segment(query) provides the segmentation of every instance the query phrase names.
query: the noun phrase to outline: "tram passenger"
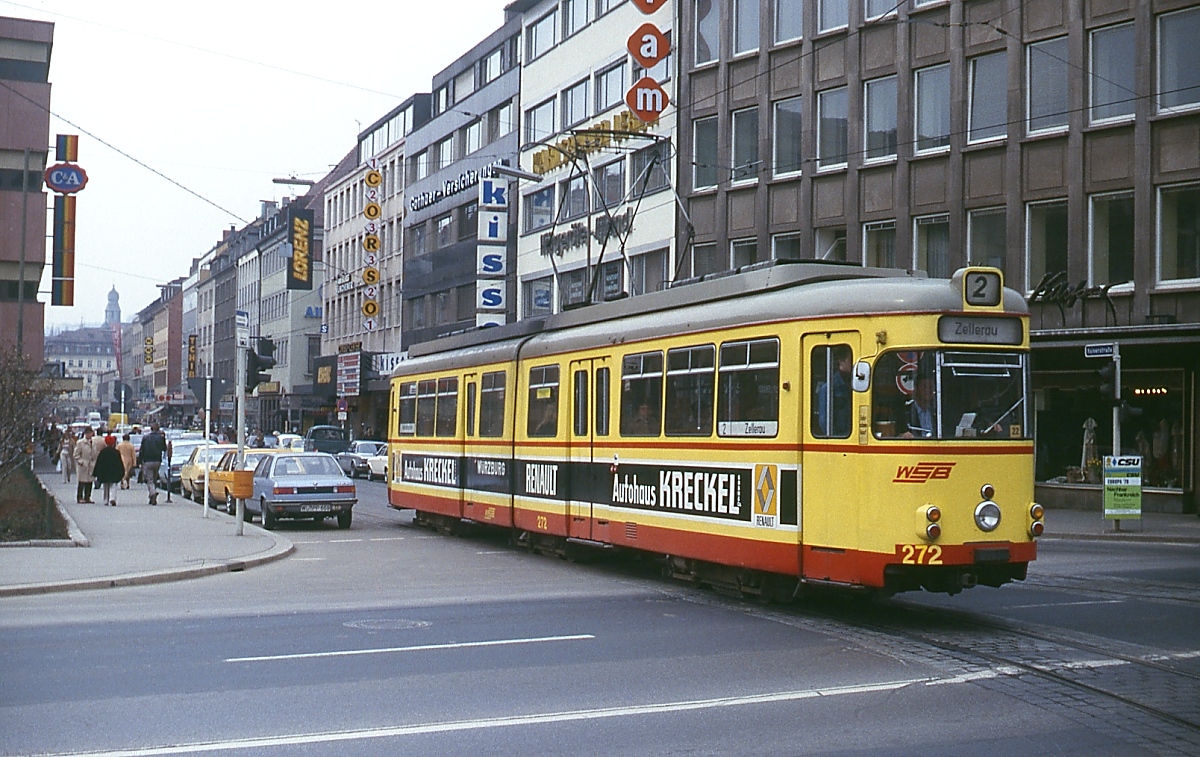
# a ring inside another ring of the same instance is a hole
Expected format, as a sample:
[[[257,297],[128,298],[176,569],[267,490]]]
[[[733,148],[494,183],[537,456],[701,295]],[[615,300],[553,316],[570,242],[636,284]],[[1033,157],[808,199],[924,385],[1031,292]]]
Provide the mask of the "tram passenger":
[[[902,438],[929,437],[935,436],[936,431],[936,386],[934,377],[931,373],[921,372],[916,376],[912,400],[908,403],[907,416],[908,429],[902,434]]]

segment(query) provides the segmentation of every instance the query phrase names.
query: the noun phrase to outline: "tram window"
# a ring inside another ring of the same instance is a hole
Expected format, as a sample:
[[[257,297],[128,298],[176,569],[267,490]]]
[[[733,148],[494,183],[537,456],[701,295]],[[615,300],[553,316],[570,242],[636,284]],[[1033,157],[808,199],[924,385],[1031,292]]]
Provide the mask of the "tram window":
[[[622,384],[620,432],[622,436],[659,436],[661,427],[662,381],[662,352],[651,352],[624,356],[622,363]]]
[[[473,437],[475,433],[476,405],[477,401],[476,397],[477,387],[476,382],[468,382],[466,392],[467,403],[466,414],[466,428],[465,432],[467,437]]]
[[[588,403],[589,399],[588,386],[588,376],[586,370],[576,370],[574,374],[573,399],[573,432],[576,437],[586,437],[588,433]]]
[[[443,437],[454,437],[456,433],[458,394],[458,378],[442,378],[437,381],[437,405],[436,436]]]
[[[667,352],[665,431],[667,436],[711,436],[713,427],[713,415],[715,380],[715,345],[675,349]]]
[[[530,375],[527,423],[527,435],[531,437],[555,437],[558,433],[558,414],[559,370],[558,366],[531,367]]]
[[[506,374],[502,371],[483,374],[481,381],[480,416],[479,436],[492,438],[503,436],[504,425]]]
[[[610,368],[601,368],[596,371],[595,392],[595,434],[600,437],[609,435],[610,415]]]
[[[410,436],[416,433],[416,412],[417,390],[416,382],[408,382],[400,384],[398,408],[399,421],[398,430],[399,435]]]
[[[435,430],[437,381],[431,379],[418,382],[416,432],[418,436],[433,436]]]
[[[810,365],[812,381],[812,396],[811,431],[815,438],[849,438],[853,424],[851,375],[853,368],[853,355],[850,345],[840,344],[813,348],[810,358]]]
[[[717,399],[717,435],[729,437],[775,437],[778,432],[779,368],[779,340],[775,338],[748,341],[730,342],[721,344]]]
[[[947,351],[893,351],[880,355],[873,372],[872,403],[872,429],[876,438],[1030,438],[1031,432],[1025,400],[1028,382],[1025,356],[1018,353]]]

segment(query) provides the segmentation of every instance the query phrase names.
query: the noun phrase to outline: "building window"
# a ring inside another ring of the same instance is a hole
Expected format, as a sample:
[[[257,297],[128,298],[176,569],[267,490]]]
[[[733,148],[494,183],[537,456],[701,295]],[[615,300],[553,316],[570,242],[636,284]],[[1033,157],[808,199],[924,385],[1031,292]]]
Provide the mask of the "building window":
[[[1200,56],[1197,52],[1197,42],[1200,38],[1200,9],[1192,8],[1185,10],[1164,14],[1158,18],[1158,96],[1157,107],[1160,112],[1166,112],[1176,109],[1189,109],[1200,105]]]
[[[427,324],[426,303],[426,297],[420,296],[409,300],[409,313],[408,321],[412,329],[418,329],[425,328]]]
[[[480,62],[480,77],[482,84],[486,85],[497,78],[500,74],[502,70],[501,66],[502,60],[502,48],[497,48]]]
[[[849,0],[818,0],[818,30],[823,33],[848,26]]]
[[[587,183],[584,176],[575,176],[562,183],[562,190],[565,198],[563,202],[559,218],[560,222],[582,217],[588,213]]]
[[[691,276],[696,277],[725,270],[725,262],[718,253],[716,244],[712,243],[694,244],[690,252],[690,268]]]
[[[668,188],[670,180],[670,144],[665,141],[636,151],[632,158],[632,172],[633,182],[630,195],[637,197]]]
[[[635,256],[630,259],[630,279],[631,295],[639,295],[661,290],[667,281],[668,250],[663,249]]]
[[[453,231],[452,214],[447,214],[437,217],[434,222],[435,228],[435,249],[439,249],[447,246],[454,242]]]
[[[780,260],[798,260],[802,259],[801,255],[803,235],[799,233],[790,233],[788,234],[779,234],[772,237],[772,253],[773,259]]]
[[[1134,202],[1132,192],[1108,195],[1096,196],[1091,199],[1090,239],[1091,251],[1089,286],[1102,285],[1115,285],[1134,281]]]
[[[451,322],[451,295],[450,291],[442,291],[432,295],[434,303],[434,325],[442,325]]]
[[[625,1],[626,0],[596,0],[596,12],[595,14],[597,18],[605,14]]]
[[[865,82],[864,87],[865,111],[865,155],[868,160],[883,159],[897,155],[897,80],[895,75]]]
[[[929,151],[947,148],[950,142],[950,80],[948,63],[915,71],[916,87],[916,144],[917,152]]]
[[[1200,278],[1200,185],[1195,184],[1160,189],[1159,198],[1159,281]]]
[[[458,75],[454,80],[454,98],[456,103],[464,100],[472,94],[475,90],[475,72],[473,68],[469,68]]]
[[[589,0],[562,0],[564,38],[569,37],[583,28],[588,23],[588,10]]]
[[[511,100],[489,112],[488,125],[488,142],[493,142],[517,128],[514,116],[515,109]]]
[[[588,116],[588,104],[587,97],[588,81],[585,79],[570,87],[562,93],[563,128],[570,128],[586,120]]]
[[[717,131],[717,119],[716,116],[694,120],[693,188],[698,189],[715,187],[717,183],[718,154]]]
[[[532,317],[550,315],[553,311],[553,278],[548,276],[523,283],[523,303],[524,317]]]
[[[759,259],[757,240],[753,238],[748,239],[734,240],[730,243],[731,268],[736,269],[755,264],[766,259]]]
[[[949,249],[949,218],[945,213],[933,216],[914,218],[915,269],[924,271],[932,278],[949,278],[951,271]]]
[[[719,57],[720,43],[719,39],[720,29],[720,10],[719,3],[715,0],[697,0],[695,7],[695,65],[701,65],[715,60]]]
[[[1093,31],[1091,35],[1090,84],[1090,123],[1133,117],[1137,95],[1135,88],[1135,44],[1133,23],[1129,23]]]
[[[614,209],[623,202],[625,191],[625,162],[622,158],[594,170],[594,184],[596,192],[596,208]]]
[[[1006,240],[1006,208],[994,208],[970,211],[968,215],[968,265],[990,266],[1003,270],[1005,262]]]
[[[818,94],[818,131],[817,135],[818,147],[818,168],[842,167],[846,165],[847,156],[848,122],[848,91],[845,86]]]
[[[476,310],[476,300],[477,286],[473,283],[460,286],[455,289],[455,309],[457,321],[473,321]]]
[[[778,43],[800,39],[803,35],[803,4],[794,0],[773,0],[774,10],[774,41]]]
[[[482,148],[482,126],[481,121],[477,120],[467,126],[464,131],[464,155],[469,155]]]
[[[894,220],[864,223],[863,230],[864,266],[891,268],[896,267],[895,250],[895,231],[896,225]]]
[[[526,113],[526,120],[525,139],[526,143],[535,143],[550,137],[555,131],[555,100],[551,98],[530,109]]]
[[[1065,200],[1028,204],[1027,209],[1027,276],[1026,287],[1030,292],[1049,276],[1067,272],[1068,205]]]
[[[733,20],[734,28],[733,32],[734,48],[734,55],[751,52],[758,49],[760,29],[759,0],[734,0]]]
[[[580,268],[575,270],[562,273],[560,277],[562,301],[563,305],[573,305],[591,301],[589,286],[589,268]]]
[[[430,172],[429,159],[429,150],[419,152],[415,159],[415,180],[418,181],[427,178]]]
[[[437,157],[437,169],[443,169],[450,166],[454,161],[454,149],[453,151],[454,140],[452,136],[441,141],[436,145]]]
[[[970,59],[970,97],[968,142],[976,142],[1006,137],[1007,125],[1007,84],[1006,51],[1001,51]]]
[[[407,252],[411,255],[416,256],[425,254],[426,250],[426,226],[425,222],[420,222],[408,228]]]
[[[846,261],[846,227],[828,227],[815,230],[816,257],[821,260]]]
[[[866,20],[875,20],[895,13],[899,5],[892,0],[865,0],[865,7],[864,11]]]
[[[533,193],[525,197],[524,206],[526,210],[525,221],[525,232],[530,233],[538,231],[551,225],[554,213],[554,187],[550,186]]]
[[[732,177],[733,181],[753,181],[757,176],[759,163],[758,152],[758,111],[756,106],[732,112],[732,133],[733,143],[732,148],[733,162]]]
[[[802,97],[796,97],[776,102],[774,106],[774,127],[773,131],[774,143],[774,171],[776,175],[800,172],[802,168],[801,155],[802,113]]]
[[[1027,46],[1027,129],[1029,133],[1043,132],[1066,129],[1068,125],[1068,94],[1069,60],[1068,38],[1064,36]]]
[[[527,60],[532,61],[548,52],[557,42],[557,34],[558,20],[557,7],[549,13],[529,26],[526,31],[527,45]]]
[[[596,76],[596,113],[601,113],[623,102],[625,91],[625,74],[626,68],[625,61],[599,72]]]

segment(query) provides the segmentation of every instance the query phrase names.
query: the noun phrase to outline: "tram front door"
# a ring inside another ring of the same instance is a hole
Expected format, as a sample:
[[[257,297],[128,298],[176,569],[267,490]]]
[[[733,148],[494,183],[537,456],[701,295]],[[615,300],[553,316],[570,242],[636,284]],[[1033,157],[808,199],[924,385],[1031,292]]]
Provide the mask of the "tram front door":
[[[571,361],[569,369],[571,377],[571,414],[568,432],[569,480],[568,489],[568,537],[591,540],[595,538],[593,534],[593,503],[605,484],[603,472],[597,465],[595,455],[596,436],[607,437],[609,433],[609,381],[610,369],[604,365],[608,359],[596,358]]]

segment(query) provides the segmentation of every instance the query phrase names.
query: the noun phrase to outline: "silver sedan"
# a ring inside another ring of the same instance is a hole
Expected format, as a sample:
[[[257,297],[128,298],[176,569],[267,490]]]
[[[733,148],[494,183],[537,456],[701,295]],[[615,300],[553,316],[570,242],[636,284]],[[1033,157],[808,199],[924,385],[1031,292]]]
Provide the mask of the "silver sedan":
[[[254,470],[254,497],[246,502],[247,511],[261,513],[263,528],[273,530],[280,519],[310,519],[318,522],[328,517],[336,517],[340,528],[349,528],[352,521],[352,508],[356,501],[356,486],[346,475],[332,455],[318,452],[280,453],[265,456]]]

